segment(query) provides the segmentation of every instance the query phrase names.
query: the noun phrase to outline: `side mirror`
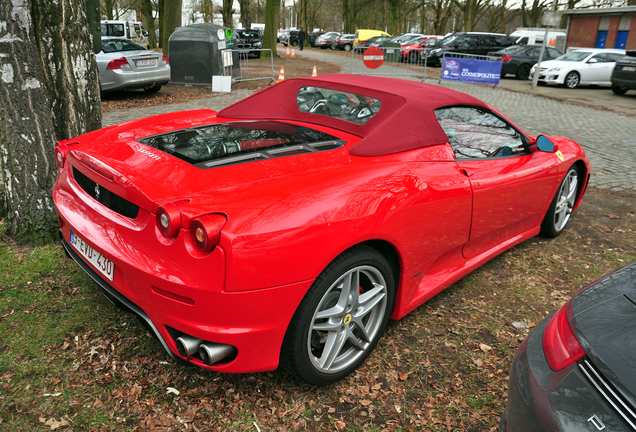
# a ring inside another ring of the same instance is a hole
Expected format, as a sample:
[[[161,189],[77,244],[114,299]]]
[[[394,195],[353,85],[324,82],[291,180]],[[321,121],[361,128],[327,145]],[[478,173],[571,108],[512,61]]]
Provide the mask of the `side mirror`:
[[[537,149],[544,152],[553,153],[555,149],[555,145],[554,144],[550,139],[543,135],[541,135],[537,138],[536,143]]]
[[[596,63],[599,61],[595,58],[591,58],[593,59],[588,60],[588,63]]]

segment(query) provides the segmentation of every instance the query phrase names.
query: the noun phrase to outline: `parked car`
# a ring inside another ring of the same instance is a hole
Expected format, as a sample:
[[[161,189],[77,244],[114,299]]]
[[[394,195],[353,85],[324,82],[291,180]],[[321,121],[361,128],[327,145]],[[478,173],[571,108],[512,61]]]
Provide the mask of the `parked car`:
[[[307,37],[307,42],[311,47],[315,47],[315,45],[316,39],[323,33],[309,33]]]
[[[392,36],[387,33],[379,30],[363,29],[357,29],[354,35],[354,42],[353,46],[354,48],[359,45],[362,41],[366,41],[373,37],[380,36],[386,36],[389,38]]]
[[[121,38],[102,37],[102,50],[96,54],[96,60],[99,72],[100,90],[104,92],[143,88],[146,92],[154,93],[159,91],[161,87],[169,82],[171,75],[168,57],[162,53],[151,51],[129,39]]]
[[[285,33],[286,29],[279,29],[277,33],[277,43],[280,43],[280,39],[283,34]]]
[[[323,385],[335,382],[355,371],[373,351],[390,318],[399,319],[492,257],[537,234],[554,237],[562,232],[583,198],[591,167],[583,148],[566,138],[527,135],[501,114],[476,98],[439,86],[406,80],[356,75],[335,74],[286,80],[219,111],[202,110],[171,113],[133,121],[59,142],[54,151],[59,169],[53,193],[65,250],[95,281],[112,302],[135,313],[157,337],[172,359],[215,371],[233,373],[275,370],[279,364],[307,383]]]
[[[600,49],[586,48],[569,52],[553,60],[542,62],[538,82],[544,84],[557,84],[562,85],[567,88],[574,88],[580,85],[611,85],[611,75],[615,65],[616,61],[625,55],[625,51],[617,49]],[[531,77],[535,73],[536,65],[531,68]]]
[[[294,47],[298,46],[299,44],[299,30],[295,29],[290,29],[292,30],[286,30],[280,37],[280,43],[282,43],[286,47],[290,45]]]
[[[335,39],[331,47],[333,49],[338,49],[346,51],[351,51],[353,45],[354,35],[352,34],[343,34]]]
[[[515,75],[516,79],[525,80],[529,78],[531,69],[538,61],[541,50],[541,45],[514,45],[495,52],[489,53],[489,55],[502,58],[502,67],[501,76],[508,74]],[[550,47],[546,47],[542,61],[552,60],[564,55],[559,51]]]
[[[622,95],[631,89],[636,89],[636,50],[631,50],[626,52],[625,56],[617,60],[616,64],[613,71],[610,79],[612,84],[612,91],[618,95]]]
[[[246,50],[240,53],[249,56],[253,56],[260,59],[261,52],[257,50],[262,49],[263,34],[257,29],[238,29],[234,31],[234,37],[236,40],[235,49]]]
[[[340,33],[336,32],[330,32],[322,35],[316,39],[315,46],[324,49],[330,48],[340,36]]]
[[[384,35],[375,36],[370,38],[366,40],[361,40],[358,45],[356,45],[354,49],[358,51],[364,51],[372,46],[378,46],[382,43],[390,39],[390,36]]]
[[[413,63],[419,62],[422,58],[422,53],[426,48],[434,45],[437,41],[437,40],[442,38],[442,36],[424,36],[419,38],[412,41],[414,43],[407,43],[401,46],[401,61],[407,61]]]
[[[148,34],[141,22],[120,20],[100,20],[101,36],[122,37],[129,39],[148,49],[150,48],[148,41]]]
[[[432,47],[423,52],[427,57],[427,64],[431,66],[440,66],[445,53],[457,53],[479,55],[486,55],[490,52],[498,51],[509,46],[513,45],[513,39],[504,34],[476,32],[459,32],[448,36],[440,40]]]
[[[500,431],[516,432],[535,431],[557,431],[568,432],[591,431],[633,431],[636,427],[636,354],[634,350],[636,321],[636,263],[632,263],[592,283],[581,290],[556,312],[538,325],[523,342],[516,353],[510,373],[507,406],[501,420]]]

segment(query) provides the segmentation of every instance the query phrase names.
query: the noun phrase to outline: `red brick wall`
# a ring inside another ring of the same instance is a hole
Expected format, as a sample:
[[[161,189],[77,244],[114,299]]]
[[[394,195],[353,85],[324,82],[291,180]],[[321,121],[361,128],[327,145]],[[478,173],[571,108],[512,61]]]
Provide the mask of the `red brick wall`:
[[[567,47],[595,47],[598,33],[598,28],[600,19],[599,16],[591,16],[585,15],[581,16],[573,15],[571,17],[567,39]],[[611,16],[606,43],[606,48],[614,48],[616,43],[618,27],[620,16]],[[632,17],[626,47],[627,51],[636,49],[636,15],[632,15]]]
[[[632,15],[632,17],[628,36],[627,43],[625,49],[628,50],[636,50],[636,15]]]
[[[570,21],[567,39],[567,47],[594,47],[596,43],[597,33],[598,33],[599,17],[597,16],[584,16],[572,15]]]

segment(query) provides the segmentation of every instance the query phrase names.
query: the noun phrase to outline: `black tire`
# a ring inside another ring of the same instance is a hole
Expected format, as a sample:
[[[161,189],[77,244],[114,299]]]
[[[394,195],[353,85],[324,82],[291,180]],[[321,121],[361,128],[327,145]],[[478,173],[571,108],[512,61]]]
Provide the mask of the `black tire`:
[[[337,48],[337,44],[335,43],[330,46],[331,50],[336,50]]]
[[[291,45],[294,47],[298,46],[298,41],[293,41],[292,40]]]
[[[580,75],[575,71],[570,71],[566,76],[564,80],[564,87],[571,89],[575,88],[579,85],[580,81]]]
[[[516,78],[520,80],[528,80],[530,73],[530,65],[526,64],[521,64],[518,68],[515,74]]]
[[[350,52],[352,48],[351,45],[352,44],[346,44],[343,46],[343,50],[347,52]]]
[[[313,283],[293,316],[284,339],[281,351],[281,365],[292,374],[309,384],[320,386],[334,383],[354,372],[366,359],[374,349],[386,327],[389,317],[393,310],[395,298],[395,278],[393,269],[381,254],[368,246],[358,245],[342,253],[331,262]],[[336,346],[332,350],[324,351],[331,337]],[[370,305],[365,311],[360,302]],[[316,317],[319,312],[325,314],[324,318]],[[352,293],[359,294],[354,299]],[[368,334],[368,340],[363,339]],[[342,303],[342,308],[337,307]]]
[[[573,164],[570,168],[561,183],[543,220],[541,227],[540,235],[549,238],[554,238],[561,234],[569,221],[573,207],[578,197],[580,185],[578,168]]]
[[[613,93],[617,95],[624,95],[628,90],[628,88],[627,87],[616,84],[612,84],[611,88]]]
[[[148,93],[155,93],[159,92],[162,87],[162,85],[157,85],[159,86],[149,87],[144,88],[144,91]]]
[[[411,63],[417,63],[419,62],[418,57],[418,52],[416,51],[411,51],[408,56],[408,62]]]

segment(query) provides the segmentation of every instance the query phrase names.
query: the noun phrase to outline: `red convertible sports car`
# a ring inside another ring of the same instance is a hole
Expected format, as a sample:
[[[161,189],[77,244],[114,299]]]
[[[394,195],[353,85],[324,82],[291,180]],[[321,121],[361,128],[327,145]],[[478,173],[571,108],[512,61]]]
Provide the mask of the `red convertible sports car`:
[[[475,268],[514,245],[540,233],[550,237],[559,236],[582,199],[590,174],[590,164],[581,146],[563,137],[529,136],[491,107],[468,95],[437,86],[396,79],[346,75],[329,75],[281,82],[218,112],[203,110],[166,114],[125,123],[59,142],[55,150],[60,171],[53,192],[66,252],[93,278],[110,301],[137,314],[154,333],[174,360],[221,372],[251,372],[273,370],[280,365],[306,382],[321,386],[341,379],[359,367],[374,349],[390,318],[401,318]]]

